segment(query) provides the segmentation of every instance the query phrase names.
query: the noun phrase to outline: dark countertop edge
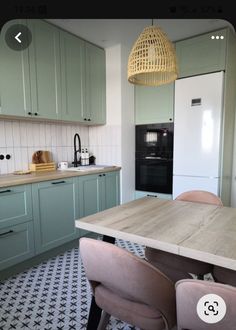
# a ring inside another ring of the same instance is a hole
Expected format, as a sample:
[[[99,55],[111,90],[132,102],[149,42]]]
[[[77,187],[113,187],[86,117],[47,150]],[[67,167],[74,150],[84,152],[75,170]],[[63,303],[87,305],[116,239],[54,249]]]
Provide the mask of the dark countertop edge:
[[[6,174],[0,175],[0,188],[10,187],[12,186],[23,185],[40,182],[47,181],[55,180],[59,179],[76,177],[81,176],[90,175],[107,172],[120,171],[122,167],[116,166],[110,166],[112,167],[108,167],[101,169],[89,171],[73,172],[54,170],[56,171],[41,172],[22,175]]]

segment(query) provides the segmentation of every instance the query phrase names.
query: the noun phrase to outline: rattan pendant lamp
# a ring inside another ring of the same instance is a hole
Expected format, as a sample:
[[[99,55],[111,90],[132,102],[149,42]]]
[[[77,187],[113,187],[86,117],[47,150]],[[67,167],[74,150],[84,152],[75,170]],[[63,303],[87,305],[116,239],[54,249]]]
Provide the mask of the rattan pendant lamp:
[[[177,79],[178,74],[175,50],[173,45],[164,32],[158,26],[154,26],[152,21],[152,26],[146,27],[140,35],[134,45],[129,56],[128,63],[128,81],[133,84],[151,86],[158,86],[172,82]]]

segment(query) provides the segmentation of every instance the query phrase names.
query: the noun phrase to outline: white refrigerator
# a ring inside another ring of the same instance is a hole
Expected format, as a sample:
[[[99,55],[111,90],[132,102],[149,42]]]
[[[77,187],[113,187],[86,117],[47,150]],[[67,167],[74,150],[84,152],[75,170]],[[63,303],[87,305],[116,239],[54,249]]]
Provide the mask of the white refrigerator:
[[[177,80],[175,84],[175,108],[174,131],[174,145],[173,168],[173,200],[182,192],[190,190],[206,190],[219,195],[220,189],[220,179],[221,133],[222,112],[223,94],[223,82],[224,76],[223,72],[217,72]]]

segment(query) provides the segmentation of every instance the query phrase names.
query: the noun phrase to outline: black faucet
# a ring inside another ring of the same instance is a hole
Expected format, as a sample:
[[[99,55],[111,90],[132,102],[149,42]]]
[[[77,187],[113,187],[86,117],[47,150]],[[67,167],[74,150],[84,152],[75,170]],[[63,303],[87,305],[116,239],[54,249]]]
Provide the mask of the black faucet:
[[[78,133],[77,132],[74,136],[74,163],[73,161],[74,167],[77,167],[80,163],[80,158],[78,161],[77,156],[78,151],[80,154],[81,152],[81,142],[80,137]],[[79,145],[78,149],[77,150],[76,143],[76,138],[78,139]]]

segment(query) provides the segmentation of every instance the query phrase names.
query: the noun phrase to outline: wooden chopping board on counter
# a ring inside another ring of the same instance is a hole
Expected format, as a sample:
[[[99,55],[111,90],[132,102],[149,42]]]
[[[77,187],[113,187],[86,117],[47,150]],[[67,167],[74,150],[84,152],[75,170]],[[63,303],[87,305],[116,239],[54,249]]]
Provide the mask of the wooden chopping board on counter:
[[[32,162],[30,165],[30,170],[33,171],[49,171],[56,170],[56,165],[52,160],[51,152],[49,151],[39,150],[35,152],[34,152],[32,156]]]

